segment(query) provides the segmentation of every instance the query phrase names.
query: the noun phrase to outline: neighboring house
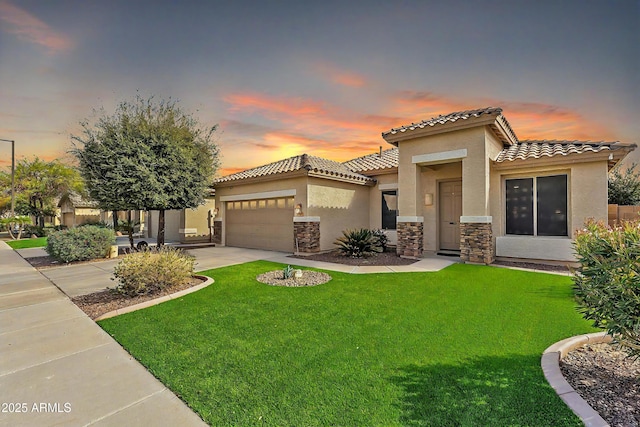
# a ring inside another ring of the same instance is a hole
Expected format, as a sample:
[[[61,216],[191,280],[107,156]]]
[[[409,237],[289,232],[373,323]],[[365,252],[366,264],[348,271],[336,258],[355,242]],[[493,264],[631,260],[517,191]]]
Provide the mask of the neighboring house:
[[[220,210],[215,223],[216,237],[223,245],[306,253],[332,249],[334,240],[343,230],[362,227],[386,229],[400,256],[419,258],[425,253],[460,254],[461,260],[489,264],[497,258],[573,261],[572,238],[587,218],[607,220],[607,174],[612,167],[634,149],[636,145],[610,142],[550,141],[519,141],[500,108],[487,108],[454,113],[392,129],[382,134],[383,139],[396,147],[341,163],[305,154],[223,177],[215,181],[216,205]]]
[[[85,199],[81,196],[75,193],[67,193],[61,197],[58,203],[60,221],[60,225],[70,228],[82,225],[86,223],[96,223],[102,221],[102,212],[98,207],[98,203],[97,202]]]
[[[205,199],[205,204],[201,205],[194,209],[170,210],[165,211],[165,241],[169,242],[196,243],[209,242],[210,236],[210,222],[213,226],[213,218],[215,215],[215,208],[214,191]],[[146,217],[146,221],[147,237],[157,238],[158,216],[158,211],[149,211]]]

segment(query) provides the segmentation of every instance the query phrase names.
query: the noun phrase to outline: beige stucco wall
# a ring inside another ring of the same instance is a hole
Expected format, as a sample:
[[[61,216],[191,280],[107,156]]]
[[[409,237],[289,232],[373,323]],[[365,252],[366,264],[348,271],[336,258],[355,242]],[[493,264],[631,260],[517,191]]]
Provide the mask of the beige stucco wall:
[[[179,230],[184,222],[184,210],[165,210],[165,242],[176,242],[180,241],[181,235]],[[150,227],[148,230],[148,236],[152,238],[157,238],[158,226],[158,211],[149,211],[149,223]]]
[[[424,194],[429,193],[433,195],[433,205],[429,206],[424,206],[424,195],[421,200],[422,204],[422,209],[420,215],[424,217],[423,232],[424,230],[424,250],[430,252],[438,250],[439,235],[438,234],[439,228],[438,224],[439,218],[439,183],[461,179],[462,173],[462,162],[458,162],[421,168],[421,185]],[[464,187],[463,189],[463,201],[464,199]]]
[[[215,198],[205,198],[205,204],[201,205],[194,209],[185,209],[184,214],[184,225],[183,230],[185,230],[181,238],[193,236],[209,236],[208,219],[208,213],[211,209],[212,213],[215,208]]]
[[[321,237],[320,250],[329,250],[335,248],[334,242],[337,237],[341,236],[343,230],[358,228],[369,228],[369,200],[372,187],[324,179],[310,177],[308,183],[308,198],[306,216],[320,216],[320,233]]]
[[[491,180],[491,204],[492,226],[496,242],[496,255],[523,258],[572,261],[574,258],[571,244],[576,230],[582,227],[587,218],[607,221],[607,164],[606,160],[595,162],[558,164],[523,167],[523,165],[514,163],[514,168],[506,170],[493,170]],[[568,219],[568,229],[570,236],[565,238],[559,237],[505,236],[505,207],[504,180],[508,178],[528,177],[561,174],[568,174],[568,208],[570,215]]]
[[[474,216],[483,216],[488,215],[489,203],[488,185],[490,176],[489,160],[487,156],[486,133],[484,125],[479,127],[454,131],[399,142],[399,190],[402,194],[399,204],[399,216],[421,216],[423,196],[427,191],[421,187],[420,166],[412,163],[413,156],[440,153],[466,149],[468,154],[462,160],[463,196],[463,215]],[[461,161],[458,159],[449,161],[453,163]],[[435,162],[441,164],[448,162]]]
[[[268,180],[246,184],[230,183],[216,186],[215,204],[219,209],[216,219],[222,221],[222,245],[225,245],[226,235],[226,223],[225,219],[226,211],[226,203],[222,200],[227,197],[232,197],[236,196],[241,197],[252,194],[265,194],[284,191],[295,191],[294,204],[302,204],[304,215],[308,215],[307,200],[307,176],[302,176],[286,177],[275,180]],[[291,213],[292,223],[292,234],[293,232],[293,220],[294,212],[293,209]],[[260,198],[267,198],[261,196]]]

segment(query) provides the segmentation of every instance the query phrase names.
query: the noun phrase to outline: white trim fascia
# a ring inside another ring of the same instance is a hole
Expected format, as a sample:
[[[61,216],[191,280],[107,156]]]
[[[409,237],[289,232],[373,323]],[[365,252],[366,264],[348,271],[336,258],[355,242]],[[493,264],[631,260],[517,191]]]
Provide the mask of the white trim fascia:
[[[294,189],[289,190],[281,190],[264,192],[233,195],[221,196],[220,199],[221,202],[234,201],[243,201],[257,199],[264,199],[295,196],[297,191]]]
[[[461,216],[460,219],[460,223],[492,223],[492,216]]]
[[[456,150],[441,152],[426,154],[416,155],[412,156],[412,164],[429,164],[444,163],[462,159],[467,157],[467,149],[460,149]]]
[[[396,220],[398,222],[419,222],[423,223],[424,221],[424,217],[422,216],[398,216]]]
[[[379,184],[378,186],[379,190],[383,191],[388,190],[397,190],[398,188],[398,184],[397,182],[395,183]]]
[[[302,217],[293,217],[293,222],[320,222],[320,217],[318,216],[306,216]]]

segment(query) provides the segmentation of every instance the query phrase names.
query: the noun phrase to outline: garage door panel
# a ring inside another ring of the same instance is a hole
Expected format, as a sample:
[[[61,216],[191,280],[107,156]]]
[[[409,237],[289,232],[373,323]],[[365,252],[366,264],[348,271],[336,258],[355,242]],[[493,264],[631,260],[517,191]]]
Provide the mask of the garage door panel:
[[[268,205],[257,200],[244,202],[240,205],[236,202],[231,206],[227,203],[226,220],[226,245],[232,246],[289,252],[293,251],[293,205],[293,198],[270,201]],[[273,206],[282,206],[279,209]]]

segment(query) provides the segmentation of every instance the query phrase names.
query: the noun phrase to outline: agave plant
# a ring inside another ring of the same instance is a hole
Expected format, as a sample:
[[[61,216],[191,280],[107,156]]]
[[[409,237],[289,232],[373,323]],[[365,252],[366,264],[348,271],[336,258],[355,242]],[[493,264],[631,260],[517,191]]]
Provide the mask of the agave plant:
[[[366,229],[343,230],[343,236],[339,237],[334,243],[343,255],[348,257],[359,258],[371,256],[382,251],[379,238],[375,236],[370,230]]]

